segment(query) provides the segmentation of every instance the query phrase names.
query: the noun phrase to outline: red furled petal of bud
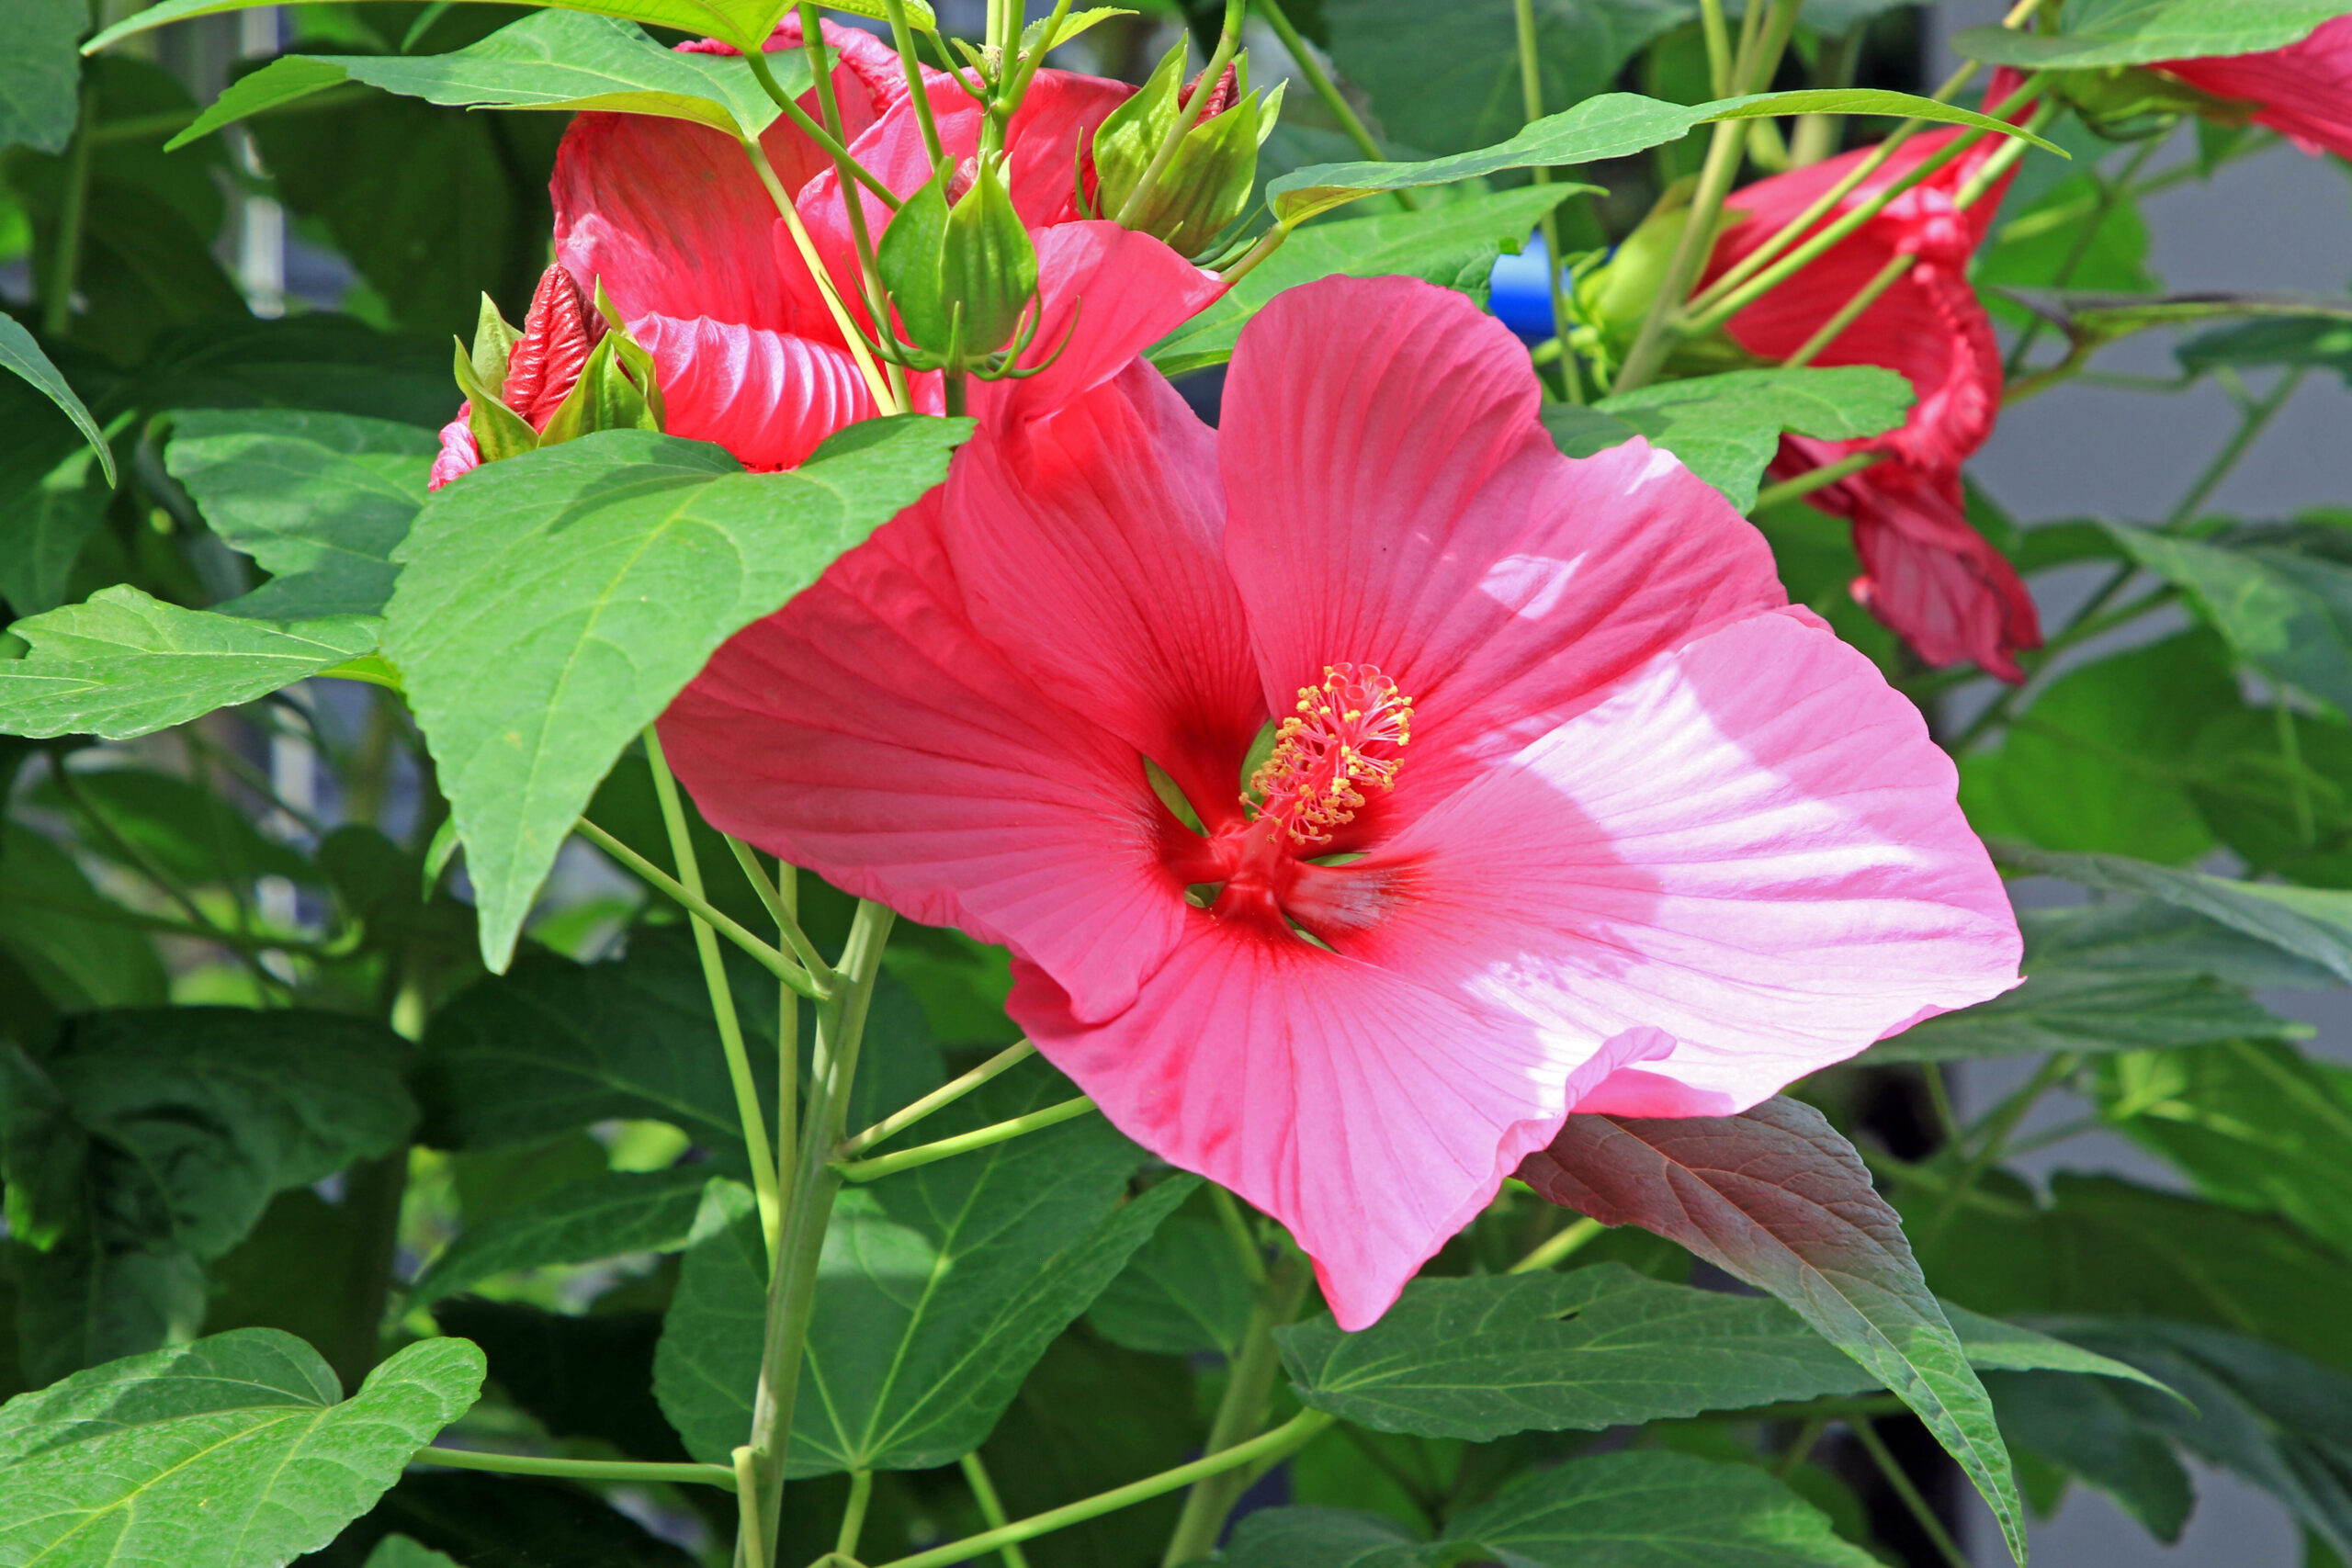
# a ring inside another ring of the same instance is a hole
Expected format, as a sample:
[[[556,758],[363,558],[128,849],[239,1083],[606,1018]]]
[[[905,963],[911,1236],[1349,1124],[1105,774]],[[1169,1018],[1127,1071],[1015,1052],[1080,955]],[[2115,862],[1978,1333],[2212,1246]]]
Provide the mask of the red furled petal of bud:
[[[469,427],[470,401],[461,403],[456,416],[439,432],[441,447],[430,468],[427,491],[434,492],[481,464],[479,445]]]
[[[977,179],[978,164],[975,157],[967,156],[956,164],[944,191],[945,200],[951,208],[969,191]]]
[[[1232,106],[1238,95],[1238,73],[1236,66],[1228,63],[1212,90],[1202,119],[1213,118]],[[1179,108],[1189,107],[1193,94],[1200,83],[1197,75],[1179,90],[1178,100]]]
[[[502,400],[536,429],[542,429],[576,382],[605,326],[602,319],[585,308],[579,287],[560,264],[548,266],[535,291],[521,336],[511,352]]]

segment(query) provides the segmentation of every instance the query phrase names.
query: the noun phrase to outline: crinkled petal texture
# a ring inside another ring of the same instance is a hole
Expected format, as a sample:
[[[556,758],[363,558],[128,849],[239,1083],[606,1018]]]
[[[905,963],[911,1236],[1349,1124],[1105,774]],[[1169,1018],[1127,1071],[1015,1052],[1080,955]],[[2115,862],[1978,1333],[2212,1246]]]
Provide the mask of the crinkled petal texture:
[[[1544,439],[1523,350],[1455,293],[1393,278],[1325,281],[1288,292],[1260,314],[1237,347],[1223,434],[1204,432],[1148,367],[1136,367],[1027,425],[985,432],[959,456],[944,496],[881,531],[784,612],[735,638],[662,723],[673,759],[716,824],[922,919],[956,921],[1014,952],[1013,1017],[1130,1136],[1282,1219],[1310,1254],[1339,1322],[1364,1326],[1577,1106],[1687,1115],[1738,1110],[1928,1014],[1981,1000],[2015,984],[2018,941],[1996,874],[1954,806],[1954,776],[1910,705],[1810,615],[1786,607],[1759,540],[1715,493],[1642,443],[1578,463]],[[1250,737],[1328,665],[1377,664],[1416,704],[1397,786],[1340,831],[1360,860],[1324,865],[1238,801]],[[1208,834],[1187,829],[1155,796],[1145,758],[1179,781]]]
[[[1894,369],[1910,382],[1916,401],[1904,425],[1882,436],[1843,443],[1788,437],[1773,468],[1776,475],[1792,478],[1859,451],[1882,452],[1884,460],[1811,496],[1815,506],[1852,520],[1865,570],[1857,591],[1872,610],[1933,664],[1972,660],[2003,679],[2019,679],[2015,652],[2041,645],[2031,598],[2009,564],[1965,522],[1959,470],[1990,435],[1999,410],[2003,376],[1997,342],[1965,273],[1997,202],[1996,195],[1961,209],[1952,198],[1993,150],[1988,142],[1938,171],[1731,321],[1726,330],[1742,347],[1770,359],[1789,357],[1894,259],[1910,255],[1915,264],[1812,359],[1816,366],[1874,365]],[[1728,204],[1744,216],[1725,231],[1710,263],[1711,282],[1805,209],[1871,152],[1865,149],[1748,186]],[[1838,206],[1842,211],[1906,175],[1959,134],[1956,130],[1914,138]]]
[[[2205,92],[2259,105],[2252,118],[2288,136],[2311,152],[2331,152],[2352,159],[2352,15],[2324,22],[2306,39],[2282,49],[2248,55],[2169,62],[2156,67]]]

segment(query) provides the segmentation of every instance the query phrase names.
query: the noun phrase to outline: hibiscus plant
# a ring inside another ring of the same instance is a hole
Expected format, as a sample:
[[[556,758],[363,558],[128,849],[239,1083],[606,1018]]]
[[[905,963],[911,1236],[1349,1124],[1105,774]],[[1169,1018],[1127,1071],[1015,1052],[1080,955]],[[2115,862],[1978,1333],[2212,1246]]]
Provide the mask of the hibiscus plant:
[[[2026,1559],[2028,1520],[2087,1487],[2165,1541],[2186,1528],[2194,1459],[2275,1494],[2319,1566],[2352,1559],[2352,1082],[2275,998],[2352,982],[2352,512],[2243,521],[2208,502],[2307,373],[2347,369],[2352,299],[2157,291],[2139,204],[2268,151],[2352,158],[2352,0],[2018,0],[1942,82],[1917,80],[1917,12],[1894,0],[542,0],[478,3],[15,0],[0,82],[0,1564],[949,1568],[949,1564],[1841,1568]],[[2018,525],[1963,471],[2013,405],[2086,375],[2109,344],[2155,331],[2241,414],[2168,516]],[[2154,1178],[2052,1170],[2089,1134],[2128,1138]]]

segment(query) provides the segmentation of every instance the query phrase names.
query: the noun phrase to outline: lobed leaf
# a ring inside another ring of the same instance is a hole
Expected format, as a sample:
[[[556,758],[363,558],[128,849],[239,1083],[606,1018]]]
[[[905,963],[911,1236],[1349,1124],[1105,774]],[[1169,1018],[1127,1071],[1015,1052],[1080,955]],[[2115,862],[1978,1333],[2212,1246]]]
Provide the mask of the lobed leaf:
[[[0,311],[0,365],[41,392],[72,420],[98,459],[109,488],[117,483],[118,476],[111,448],[93,415],[25,327],[9,315]]]

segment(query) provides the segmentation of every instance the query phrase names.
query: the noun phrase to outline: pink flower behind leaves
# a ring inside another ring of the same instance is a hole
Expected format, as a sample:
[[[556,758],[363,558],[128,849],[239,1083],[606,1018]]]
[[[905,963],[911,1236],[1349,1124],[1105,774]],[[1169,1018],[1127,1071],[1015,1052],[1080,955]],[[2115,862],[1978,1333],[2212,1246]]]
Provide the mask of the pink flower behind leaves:
[[[2003,389],[1999,348],[1966,271],[1999,200],[1997,191],[1962,211],[1952,197],[1996,148],[1989,138],[1897,198],[1854,232],[1730,320],[1726,331],[1744,349],[1774,360],[1792,355],[1895,256],[1913,255],[1916,265],[1811,361],[1816,366],[1878,365],[1905,375],[1916,401],[1904,425],[1882,436],[1845,443],[1785,436],[1772,473],[1792,478],[1860,451],[1884,453],[1882,462],[1810,494],[1813,505],[1850,521],[1863,570],[1854,593],[1932,665],[1971,660],[2005,680],[2023,678],[2014,654],[2041,643],[2035,606],[2013,568],[1965,519],[1960,470],[1993,431]],[[1860,150],[1744,187],[1726,203],[1736,219],[1719,239],[1704,281],[1711,282],[1799,215],[1870,154]],[[1910,173],[1962,131],[1915,136],[1824,220],[1825,223]]]
[[[2154,67],[2216,96],[2255,104],[2254,121],[2284,133],[2311,152],[2330,152],[2352,159],[2352,15],[2327,21],[2306,38],[2284,48],[2253,54],[2167,62]]]
[[[1786,606],[1763,540],[1711,490],[1641,441],[1577,462],[1551,446],[1524,351],[1459,295],[1408,279],[1330,279],[1281,295],[1243,333],[1214,434],[1143,364],[1044,417],[975,438],[943,491],[884,527],[789,606],[733,638],[662,721],[672,760],[714,824],[923,921],[956,924],[1014,953],[1013,1017],[1129,1136],[1283,1220],[1309,1252],[1340,1323],[1363,1327],[1576,1107],[1651,1116],[1730,1113],[1922,1018],[2013,986],[2019,940],[1997,879],[1954,805],[1954,773],[1909,704],[1808,613]],[[1162,804],[1149,764],[1182,791],[1204,833]],[[1277,716],[1272,755],[1245,782],[1244,759]]]

